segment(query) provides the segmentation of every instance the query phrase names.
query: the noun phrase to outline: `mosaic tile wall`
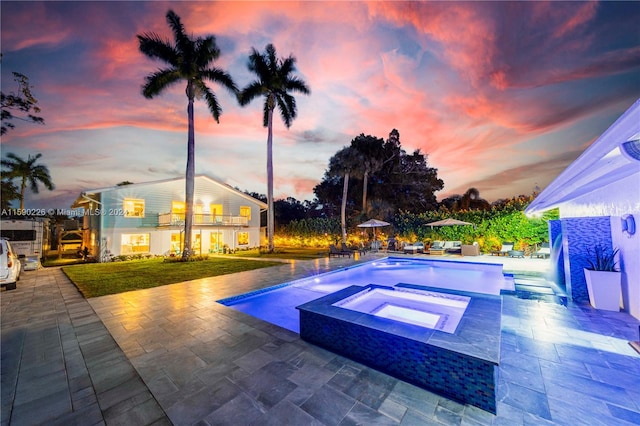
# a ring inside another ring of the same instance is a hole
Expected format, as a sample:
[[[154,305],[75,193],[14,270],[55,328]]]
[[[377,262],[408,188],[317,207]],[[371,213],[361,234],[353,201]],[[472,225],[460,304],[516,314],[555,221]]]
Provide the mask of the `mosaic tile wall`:
[[[565,276],[567,283],[567,290],[573,301],[578,302],[589,303],[588,291],[583,269],[588,266],[587,257],[587,250],[593,251],[597,246],[612,250],[612,237],[611,232],[610,217],[582,217],[580,218],[567,218],[561,219],[562,225],[562,234],[564,237],[565,269]]]
[[[496,363],[476,356],[471,356],[429,343],[427,338],[417,340],[382,330],[373,324],[389,324],[389,320],[329,306],[334,300],[328,300],[323,307],[315,310],[300,307],[300,336],[305,340],[405,381],[464,403],[468,403],[492,413],[496,414]],[[425,336],[441,332],[420,328]],[[337,316],[332,316],[331,310],[341,309]]]

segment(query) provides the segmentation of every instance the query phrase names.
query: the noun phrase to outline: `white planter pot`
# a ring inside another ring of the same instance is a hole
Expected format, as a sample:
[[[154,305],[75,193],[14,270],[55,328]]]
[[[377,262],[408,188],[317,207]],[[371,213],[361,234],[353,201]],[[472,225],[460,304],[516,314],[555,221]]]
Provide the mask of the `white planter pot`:
[[[603,310],[616,311],[620,311],[621,291],[621,272],[597,271],[584,269],[590,303],[594,308]]]

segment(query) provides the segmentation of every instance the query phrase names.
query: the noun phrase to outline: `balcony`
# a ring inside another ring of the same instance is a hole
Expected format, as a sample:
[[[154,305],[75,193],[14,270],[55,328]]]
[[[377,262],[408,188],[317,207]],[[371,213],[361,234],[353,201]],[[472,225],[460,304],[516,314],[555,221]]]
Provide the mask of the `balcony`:
[[[196,226],[248,226],[248,218],[243,216],[220,215],[204,214],[193,214],[193,225]],[[185,214],[170,213],[162,213],[158,214],[158,226],[184,226]]]

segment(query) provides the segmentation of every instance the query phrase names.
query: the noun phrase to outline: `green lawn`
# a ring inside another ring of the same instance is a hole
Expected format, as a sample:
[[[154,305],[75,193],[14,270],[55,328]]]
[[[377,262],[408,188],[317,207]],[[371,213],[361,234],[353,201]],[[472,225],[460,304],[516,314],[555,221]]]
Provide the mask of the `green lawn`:
[[[307,260],[328,257],[328,249],[316,248],[283,247],[276,247],[274,253],[269,253],[261,252],[257,249],[243,250],[238,251],[232,256],[245,257],[270,258],[301,260]]]
[[[134,290],[150,288],[184,281],[245,271],[278,265],[282,265],[282,262],[244,259],[217,258],[212,257],[207,260],[190,262],[163,262],[162,258],[106,263],[95,263],[66,266],[62,268],[64,272],[83,294],[87,298],[119,293]]]

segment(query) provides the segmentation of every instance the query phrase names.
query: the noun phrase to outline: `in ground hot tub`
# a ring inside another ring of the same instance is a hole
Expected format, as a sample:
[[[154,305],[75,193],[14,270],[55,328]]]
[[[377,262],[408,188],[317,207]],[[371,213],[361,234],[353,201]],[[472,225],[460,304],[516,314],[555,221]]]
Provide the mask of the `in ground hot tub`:
[[[349,287],[297,307],[300,314],[300,335],[305,340],[408,382],[451,398],[496,414],[496,377],[500,351],[501,296],[497,296],[405,284],[399,284],[392,287],[374,285]]]
[[[399,288],[366,287],[366,289],[338,302],[332,304],[335,306],[419,326],[442,331],[449,333],[454,333],[470,301],[470,297],[415,289]]]

